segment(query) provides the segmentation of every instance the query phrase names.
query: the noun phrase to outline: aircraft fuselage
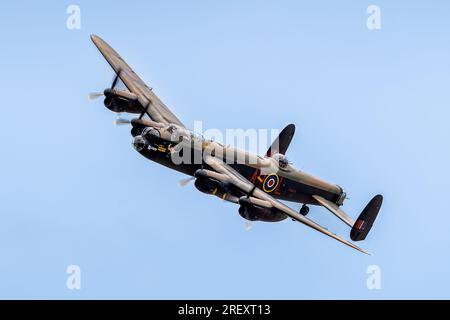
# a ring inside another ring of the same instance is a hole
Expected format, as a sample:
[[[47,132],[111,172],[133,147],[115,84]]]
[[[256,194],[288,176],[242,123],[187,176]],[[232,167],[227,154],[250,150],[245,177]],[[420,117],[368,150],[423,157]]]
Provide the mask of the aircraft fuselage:
[[[270,173],[266,173],[262,170],[251,165],[239,163],[227,163],[234,169],[251,182],[258,188],[278,199],[306,204],[318,205],[317,201],[310,196],[314,195],[318,195],[335,203],[341,201],[343,191],[338,187],[332,190],[328,188],[322,188],[315,183],[307,183],[312,182],[319,181],[327,186],[330,185],[306,174],[302,181],[295,180],[287,176],[281,171]],[[172,156],[173,148],[177,145],[172,141],[159,137],[154,137],[149,141],[141,136],[139,131],[135,131],[131,133],[134,137],[134,148],[142,155],[148,159],[172,169],[191,176],[194,176],[197,170],[209,167],[202,161],[199,163],[192,160],[187,163],[174,163]],[[236,197],[241,196],[238,191],[231,190],[229,193],[237,193]],[[219,192],[218,196],[221,196]]]

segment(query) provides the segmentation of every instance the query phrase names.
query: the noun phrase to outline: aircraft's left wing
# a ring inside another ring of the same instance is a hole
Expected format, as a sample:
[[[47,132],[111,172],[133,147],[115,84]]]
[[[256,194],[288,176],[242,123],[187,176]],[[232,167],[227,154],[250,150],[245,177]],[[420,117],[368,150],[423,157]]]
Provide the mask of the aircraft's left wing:
[[[101,53],[131,93],[132,92],[137,96],[140,104],[146,109],[146,112],[152,120],[167,124],[172,123],[184,127],[184,125],[155,94],[138,76],[113,48],[106,43],[103,39],[95,35],[91,35],[91,39]]]
[[[352,248],[364,253],[369,254],[369,253],[350,242],[332,233],[318,224],[298,213],[294,210],[283,203],[277,200],[270,195],[257,188],[249,181],[235,170],[221,160],[211,156],[206,156],[205,159],[206,164],[222,175],[227,182],[232,184],[248,195],[250,202],[268,207],[274,208],[282,212],[291,218],[332,238]]]

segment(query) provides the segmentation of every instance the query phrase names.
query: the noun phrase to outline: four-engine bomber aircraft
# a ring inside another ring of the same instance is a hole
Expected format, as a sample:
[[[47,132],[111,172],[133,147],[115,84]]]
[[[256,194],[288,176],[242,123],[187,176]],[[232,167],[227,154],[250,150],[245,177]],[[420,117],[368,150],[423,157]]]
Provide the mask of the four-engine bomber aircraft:
[[[380,209],[383,199],[381,195],[376,195],[367,205],[358,218],[356,222],[340,208],[346,198],[346,194],[340,186],[322,180],[294,168],[287,160],[285,155],[295,131],[295,126],[291,124],[283,129],[264,157],[256,155],[211,141],[189,131],[183,124],[110,46],[98,36],[91,35],[93,42],[116,73],[112,86],[101,93],[89,95],[92,97],[105,95],[104,104],[110,110],[116,113],[123,112],[140,115],[130,121],[119,120],[119,122],[131,123],[134,148],[143,156],[160,164],[191,176],[195,179],[195,187],[202,192],[216,196],[239,205],[239,214],[245,219],[252,221],[278,222],[288,218],[299,222],[364,253],[368,253],[354,244],[332,233],[306,217],[309,210],[308,205],[321,205],[351,227],[350,238],[354,241],[364,240],[371,228]],[[201,161],[174,163],[173,158],[174,153],[185,151],[187,146],[194,153],[201,153]],[[302,203],[302,207],[298,213],[279,200],[283,200]],[[119,78],[128,90],[122,90],[115,87]],[[242,158],[245,161],[235,161]]]

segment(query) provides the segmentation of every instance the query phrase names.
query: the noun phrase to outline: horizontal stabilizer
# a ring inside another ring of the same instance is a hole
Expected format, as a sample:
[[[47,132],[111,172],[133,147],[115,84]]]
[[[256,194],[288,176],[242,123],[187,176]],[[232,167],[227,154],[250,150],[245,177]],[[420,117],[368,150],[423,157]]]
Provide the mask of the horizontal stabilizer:
[[[320,204],[331,212],[335,215],[345,223],[351,227],[353,227],[354,223],[353,219],[349,216],[341,209],[336,204],[317,195],[313,195],[312,197]]]
[[[382,204],[383,200],[382,195],[376,195],[367,205],[362,212],[358,218],[351,231],[350,236],[353,241],[360,241],[365,239],[371,228],[377,216]]]

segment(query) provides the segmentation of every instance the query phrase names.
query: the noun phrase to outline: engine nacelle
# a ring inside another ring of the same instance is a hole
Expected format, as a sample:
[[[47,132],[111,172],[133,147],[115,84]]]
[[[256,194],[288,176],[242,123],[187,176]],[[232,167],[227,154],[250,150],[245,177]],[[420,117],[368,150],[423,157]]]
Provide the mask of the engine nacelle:
[[[196,179],[194,183],[195,187],[200,191],[207,194],[216,196],[220,198],[225,201],[233,202],[234,203],[238,203],[239,198],[234,194],[232,189],[228,183],[221,182],[211,178],[202,175],[201,173],[197,172],[196,175]]]
[[[202,192],[207,194],[211,194],[215,195],[219,193],[223,193],[222,194],[226,192],[220,182],[214,180],[209,178],[197,177],[194,184],[197,189]]]
[[[103,91],[105,96],[104,105],[110,110],[117,113],[125,112],[130,113],[140,114],[142,112],[142,108],[140,107],[138,99],[136,95],[130,92],[124,90],[114,89],[107,89]]]
[[[245,219],[251,221],[277,222],[281,221],[287,218],[285,214],[273,208],[265,208],[256,206],[249,203],[245,203],[241,201],[241,205],[239,209],[239,214]]]

